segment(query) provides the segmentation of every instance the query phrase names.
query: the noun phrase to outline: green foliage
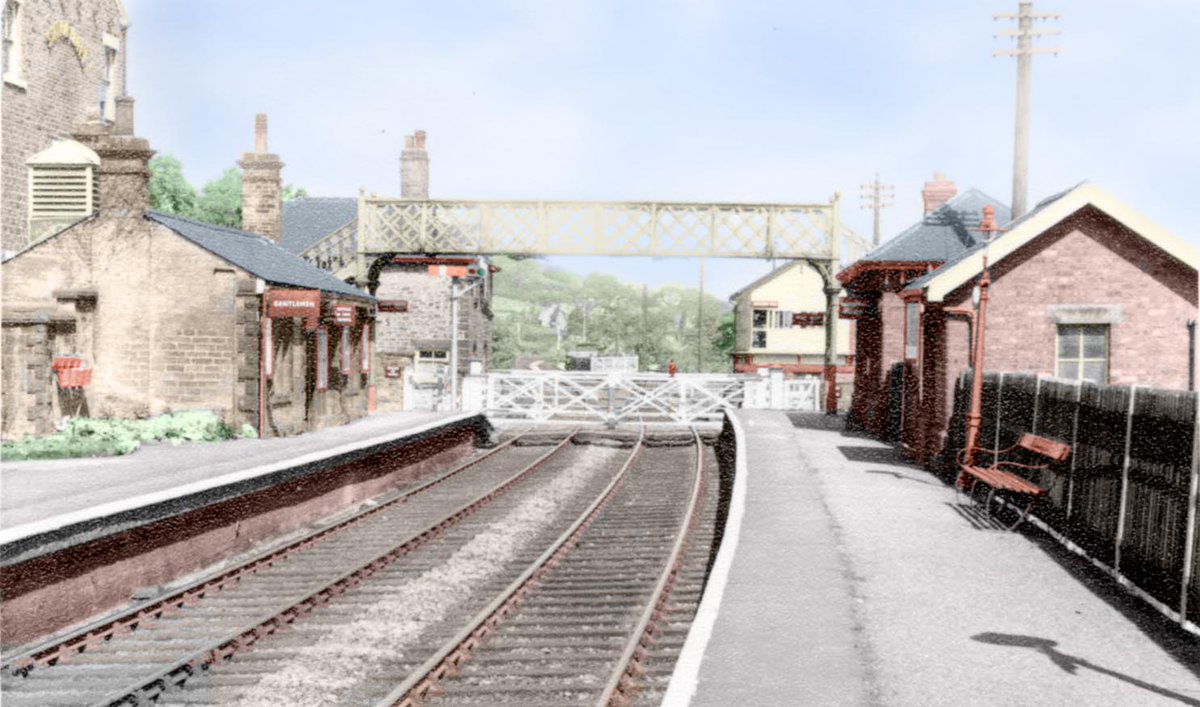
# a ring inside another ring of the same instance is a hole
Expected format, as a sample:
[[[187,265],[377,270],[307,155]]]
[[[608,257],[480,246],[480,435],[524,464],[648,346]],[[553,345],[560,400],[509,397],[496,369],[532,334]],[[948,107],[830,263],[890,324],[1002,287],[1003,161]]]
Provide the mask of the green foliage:
[[[163,154],[154,157],[149,161],[150,178],[149,185],[152,208],[161,212],[190,217],[195,209],[197,197],[196,191],[184,177],[180,161],[171,155]]]
[[[240,228],[242,221],[242,176],[239,169],[231,167],[218,179],[207,182],[204,186],[197,201],[193,218],[211,224],[236,228]]]
[[[238,436],[233,428],[219,420],[214,413],[207,411],[191,411],[168,414],[144,420],[72,418],[62,431],[50,436],[25,438],[0,446],[0,458],[8,461],[122,455],[136,450],[144,442],[164,440],[177,444],[184,441],[207,441],[232,439]],[[244,425],[240,433],[244,437],[257,437],[252,426]]]
[[[289,184],[283,187],[281,195],[281,200],[285,203],[294,199],[308,196],[305,188],[296,186]]]
[[[235,166],[227,169],[220,178],[207,182],[199,194],[184,177],[180,160],[170,155],[164,154],[154,157],[149,163],[151,204],[153,209],[217,225],[240,228],[242,223],[242,174]],[[306,189],[289,184],[282,188],[281,198],[283,202],[307,196]]]
[[[564,360],[566,351],[585,349],[612,354],[637,354],[641,370],[664,371],[667,361],[673,357],[680,371],[697,371],[697,346],[703,354],[702,370],[708,372],[729,370],[728,354],[733,340],[726,347],[721,340],[722,302],[707,294],[701,299],[698,289],[672,286],[653,289],[624,283],[612,275],[594,273],[584,276],[550,267],[536,260],[518,260],[500,257],[495,259],[501,268],[495,279],[492,367],[509,368],[522,356],[537,356],[545,361],[544,369]],[[697,317],[702,313],[701,330],[697,336]],[[565,313],[565,317],[556,317],[556,311]]]

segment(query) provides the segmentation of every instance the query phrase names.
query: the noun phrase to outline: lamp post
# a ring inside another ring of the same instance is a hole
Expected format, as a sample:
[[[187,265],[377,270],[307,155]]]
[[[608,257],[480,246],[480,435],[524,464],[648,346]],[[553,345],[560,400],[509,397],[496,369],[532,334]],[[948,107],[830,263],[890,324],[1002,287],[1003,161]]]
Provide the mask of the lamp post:
[[[974,452],[978,443],[981,421],[985,326],[987,305],[989,298],[990,275],[988,270],[987,245],[998,230],[994,220],[995,208],[989,205],[983,208],[983,217],[979,229],[983,234],[985,240],[982,271],[978,285],[973,292],[972,298],[976,309],[973,319],[972,354],[972,382],[970,408],[967,417],[965,462],[969,464],[973,463]]]

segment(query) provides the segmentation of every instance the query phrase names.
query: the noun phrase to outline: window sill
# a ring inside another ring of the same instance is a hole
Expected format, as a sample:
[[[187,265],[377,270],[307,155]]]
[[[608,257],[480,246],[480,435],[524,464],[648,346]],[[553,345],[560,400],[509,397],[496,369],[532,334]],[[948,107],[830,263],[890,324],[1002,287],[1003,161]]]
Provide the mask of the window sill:
[[[5,74],[3,77],[3,82],[7,84],[23,90],[27,90],[27,83],[21,78],[12,74]]]

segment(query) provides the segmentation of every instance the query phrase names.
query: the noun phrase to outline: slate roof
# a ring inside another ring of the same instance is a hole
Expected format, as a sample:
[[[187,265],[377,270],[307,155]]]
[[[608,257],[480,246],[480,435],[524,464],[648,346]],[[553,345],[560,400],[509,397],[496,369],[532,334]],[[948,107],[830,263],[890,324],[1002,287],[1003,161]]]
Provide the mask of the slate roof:
[[[1006,204],[974,188],[969,188],[951,199],[915,224],[863,257],[861,261],[910,262],[942,262],[952,259],[981,242],[982,235],[976,231],[981,220],[983,206],[990,205],[996,209],[996,223],[1002,224],[1009,220],[1011,211]]]
[[[955,256],[946,260],[941,266],[906,284],[904,289],[922,289],[935,277],[981,250],[985,245],[979,233],[975,233],[976,243],[970,247],[961,251]],[[998,239],[1003,238],[1004,234],[1011,231],[1020,224],[1030,219],[1058,200],[1078,187],[1081,183],[1061,192],[1051,196],[1038,203],[1032,210],[1015,220],[1007,220],[1010,212],[1006,209],[1003,213],[1005,220],[1000,219],[1001,211],[997,206],[997,223],[1002,232],[993,238],[993,242]],[[976,228],[979,220],[976,219]]]
[[[146,218],[161,225],[230,263],[272,284],[318,290],[363,299],[372,299],[368,294],[340,280],[327,271],[319,269],[261,236],[236,229],[212,225],[173,215],[156,212],[146,212]]]
[[[357,218],[357,199],[352,197],[299,197],[282,204],[282,235],[280,245],[289,252],[299,254],[326,236]]]

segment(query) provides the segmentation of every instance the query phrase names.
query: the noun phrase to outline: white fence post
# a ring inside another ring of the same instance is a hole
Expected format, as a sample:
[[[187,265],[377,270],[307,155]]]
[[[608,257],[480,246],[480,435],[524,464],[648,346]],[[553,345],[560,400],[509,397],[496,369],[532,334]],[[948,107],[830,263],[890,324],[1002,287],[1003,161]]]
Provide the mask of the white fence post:
[[[1120,574],[1121,556],[1121,547],[1124,536],[1127,514],[1129,471],[1131,460],[1130,448],[1132,439],[1133,417],[1138,385],[1133,385],[1130,390],[1130,398],[1127,419],[1121,487],[1118,523],[1115,542],[1114,569]]]
[[[1200,496],[1200,393],[1193,393],[1196,400],[1193,433],[1193,444],[1191,468],[1191,479],[1189,495],[1187,529],[1186,533],[1179,614],[1179,622],[1183,625],[1187,620],[1188,601],[1197,531],[1198,496]]]

